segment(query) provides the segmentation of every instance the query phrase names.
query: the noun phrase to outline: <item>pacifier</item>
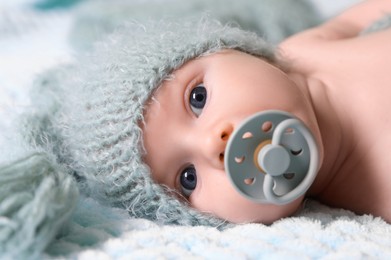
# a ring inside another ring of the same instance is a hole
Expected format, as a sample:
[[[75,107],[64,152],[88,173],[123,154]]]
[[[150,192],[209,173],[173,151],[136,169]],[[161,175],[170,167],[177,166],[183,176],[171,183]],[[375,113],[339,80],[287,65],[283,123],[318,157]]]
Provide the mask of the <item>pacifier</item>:
[[[259,203],[286,204],[296,199],[305,193],[313,182],[317,174],[319,162],[319,155],[317,146],[313,135],[303,122],[291,114],[286,112],[275,110],[268,110],[270,111],[261,112],[249,117],[234,131],[229,140],[225,152],[225,169],[234,187],[244,196],[249,199]]]

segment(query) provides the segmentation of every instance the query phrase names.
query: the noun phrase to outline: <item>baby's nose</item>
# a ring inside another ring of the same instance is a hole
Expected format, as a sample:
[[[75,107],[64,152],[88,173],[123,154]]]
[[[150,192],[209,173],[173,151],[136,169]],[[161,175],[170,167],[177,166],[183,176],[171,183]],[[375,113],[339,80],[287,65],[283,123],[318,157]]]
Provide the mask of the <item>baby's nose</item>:
[[[233,132],[234,128],[231,124],[226,123],[218,126],[213,130],[207,134],[206,142],[204,144],[205,154],[213,166],[224,170],[224,154],[227,143],[229,138]]]

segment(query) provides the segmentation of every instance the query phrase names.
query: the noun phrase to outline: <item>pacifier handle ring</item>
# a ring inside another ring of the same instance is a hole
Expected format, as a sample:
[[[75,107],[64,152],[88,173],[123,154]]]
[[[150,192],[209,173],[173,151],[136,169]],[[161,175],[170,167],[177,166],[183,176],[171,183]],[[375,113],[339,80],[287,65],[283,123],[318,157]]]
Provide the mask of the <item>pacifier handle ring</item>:
[[[288,128],[294,128],[298,130],[304,137],[308,144],[310,155],[310,161],[307,174],[300,184],[292,190],[285,194],[280,196],[276,194],[273,190],[274,186],[274,180],[272,176],[268,174],[265,175],[263,186],[265,198],[266,198],[268,202],[275,204],[286,204],[296,199],[305,193],[313,182],[317,174],[318,167],[319,161],[319,155],[316,143],[311,133],[299,120],[294,118],[290,118],[285,120],[278,124],[273,134],[272,145],[280,145],[281,139],[285,130]]]

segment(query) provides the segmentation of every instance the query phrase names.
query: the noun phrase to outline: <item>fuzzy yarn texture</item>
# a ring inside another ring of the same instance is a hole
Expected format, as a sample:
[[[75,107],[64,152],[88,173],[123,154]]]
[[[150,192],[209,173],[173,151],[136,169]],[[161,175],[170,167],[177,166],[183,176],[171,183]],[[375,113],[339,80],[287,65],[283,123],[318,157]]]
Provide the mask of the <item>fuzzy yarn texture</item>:
[[[55,236],[62,225],[70,216],[78,197],[78,190],[71,176],[65,173],[64,169],[54,163],[45,154],[36,153],[17,161],[12,164],[0,167],[0,173],[1,177],[0,186],[0,259],[15,259],[28,257],[32,259],[37,258]]]

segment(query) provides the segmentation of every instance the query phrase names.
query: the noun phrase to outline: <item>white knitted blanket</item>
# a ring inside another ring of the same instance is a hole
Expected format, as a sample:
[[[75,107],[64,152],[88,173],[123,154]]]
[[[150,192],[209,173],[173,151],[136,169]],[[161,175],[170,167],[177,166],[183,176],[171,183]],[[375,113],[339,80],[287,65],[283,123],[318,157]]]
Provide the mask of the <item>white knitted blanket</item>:
[[[348,211],[330,208],[313,201],[308,201],[303,209],[296,216],[280,220],[270,226],[259,224],[239,225],[222,231],[209,227],[194,227],[160,226],[150,221],[129,218],[128,214],[123,210],[103,207],[90,199],[81,199],[69,224],[63,228],[58,236],[48,248],[45,255],[50,258],[107,259],[203,258],[210,259],[273,259],[310,258],[343,259],[362,258],[391,259],[391,225],[378,218],[370,216],[358,216]],[[70,50],[66,38],[72,17],[72,13],[60,12],[40,14],[25,7],[21,8],[20,0],[18,4],[0,4],[0,146],[2,137],[1,132],[22,109],[29,104],[27,92],[29,85],[36,74],[55,64],[68,61],[70,57]],[[318,1],[324,14],[329,15],[336,10],[325,1]],[[355,0],[338,2],[348,4]]]
[[[221,231],[211,227],[160,226],[148,220],[130,219],[127,213],[123,210],[105,208],[90,199],[81,200],[69,226],[65,227],[60,238],[50,245],[47,251],[52,256],[57,255],[80,259],[210,259],[304,259],[308,258],[337,259],[358,259],[362,258],[391,259],[391,225],[378,218],[370,216],[358,216],[346,210],[329,208],[314,201],[307,201],[306,205],[296,216],[280,220],[269,226],[258,224],[250,224],[240,225]]]

